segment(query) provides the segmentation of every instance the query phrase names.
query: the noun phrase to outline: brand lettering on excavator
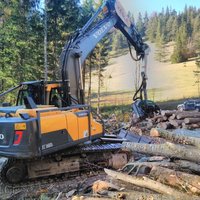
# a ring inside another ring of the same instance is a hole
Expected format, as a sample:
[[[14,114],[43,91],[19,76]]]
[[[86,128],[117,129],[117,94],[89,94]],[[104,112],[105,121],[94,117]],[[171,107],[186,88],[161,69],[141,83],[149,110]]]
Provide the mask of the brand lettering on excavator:
[[[93,35],[96,39],[104,33],[107,29],[111,27],[111,22],[107,22],[109,23],[106,23],[103,27],[96,31]]]
[[[4,140],[5,137],[4,134],[0,134],[0,140]]]
[[[50,143],[42,145],[42,150],[44,150],[50,148],[54,146],[53,143]]]

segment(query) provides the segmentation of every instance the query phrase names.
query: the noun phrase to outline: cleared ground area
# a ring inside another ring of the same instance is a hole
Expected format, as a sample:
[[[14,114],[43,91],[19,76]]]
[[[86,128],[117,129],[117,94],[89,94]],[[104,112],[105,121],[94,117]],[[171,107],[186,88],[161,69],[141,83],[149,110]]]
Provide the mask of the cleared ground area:
[[[191,61],[184,63],[176,64],[172,64],[169,62],[164,62],[166,63],[156,61],[155,56],[157,51],[154,44],[150,44],[151,50],[148,59],[148,80],[149,98],[155,101],[165,101],[173,99],[177,99],[188,98],[198,96],[198,86],[195,82],[197,81],[194,75],[194,71],[198,69],[196,68],[195,61]],[[115,99],[124,97],[126,96],[129,100],[131,97],[135,87],[135,82],[138,82],[140,69],[136,69],[136,63],[131,58],[129,54],[115,58],[110,59],[110,65],[106,67],[103,73],[104,77],[104,81],[103,86],[101,90],[108,93],[109,98]],[[97,91],[97,79],[94,75],[93,78],[92,85],[93,91]],[[166,48],[166,54],[170,54],[170,48]],[[119,96],[117,95],[119,92]]]

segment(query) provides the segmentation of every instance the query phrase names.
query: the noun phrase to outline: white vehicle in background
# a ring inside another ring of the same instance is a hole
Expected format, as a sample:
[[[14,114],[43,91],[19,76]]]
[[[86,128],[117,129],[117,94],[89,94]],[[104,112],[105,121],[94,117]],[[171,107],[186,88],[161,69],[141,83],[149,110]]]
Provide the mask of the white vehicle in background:
[[[181,111],[191,111],[195,110],[200,111],[200,99],[196,99],[198,100],[188,100],[183,103],[184,104],[179,104],[177,107],[178,110]]]

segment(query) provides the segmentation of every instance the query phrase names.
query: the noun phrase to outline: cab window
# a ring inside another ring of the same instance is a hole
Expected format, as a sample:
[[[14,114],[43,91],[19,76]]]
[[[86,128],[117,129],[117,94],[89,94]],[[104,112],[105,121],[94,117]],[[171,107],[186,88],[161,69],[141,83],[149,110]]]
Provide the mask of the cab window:
[[[50,95],[50,105],[53,105],[57,107],[61,107],[62,106],[62,102],[61,97],[59,92],[59,88],[55,88],[51,90]]]

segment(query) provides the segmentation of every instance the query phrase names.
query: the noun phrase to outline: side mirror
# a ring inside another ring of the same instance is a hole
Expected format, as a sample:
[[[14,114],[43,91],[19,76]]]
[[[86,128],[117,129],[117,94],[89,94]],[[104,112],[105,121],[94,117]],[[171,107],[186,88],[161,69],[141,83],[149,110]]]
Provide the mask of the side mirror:
[[[5,102],[3,104],[2,102],[2,107],[7,107],[11,106],[11,103]]]

